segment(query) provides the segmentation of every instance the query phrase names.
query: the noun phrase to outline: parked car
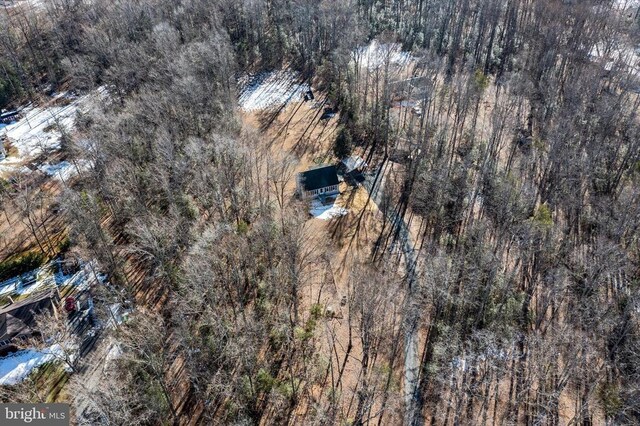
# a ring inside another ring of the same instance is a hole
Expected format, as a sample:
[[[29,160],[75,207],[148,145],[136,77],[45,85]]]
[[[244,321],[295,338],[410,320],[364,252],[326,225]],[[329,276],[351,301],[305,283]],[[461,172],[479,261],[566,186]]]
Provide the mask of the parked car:
[[[65,311],[70,314],[79,311],[80,307],[80,303],[79,302],[75,297],[71,296],[70,296],[65,299],[64,306]]]

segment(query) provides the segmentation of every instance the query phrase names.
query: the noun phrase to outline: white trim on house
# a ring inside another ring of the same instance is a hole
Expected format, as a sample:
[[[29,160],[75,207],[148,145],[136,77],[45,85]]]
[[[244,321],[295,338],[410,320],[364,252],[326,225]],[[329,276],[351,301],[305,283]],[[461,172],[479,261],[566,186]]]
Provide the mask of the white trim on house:
[[[310,191],[300,191],[305,199],[309,198],[313,198],[319,196],[333,195],[339,193],[339,185],[334,185]]]
[[[312,190],[305,190],[305,184],[303,181],[304,178],[303,175],[308,172],[316,169],[312,169],[305,172],[298,173],[296,177],[297,192],[302,199],[310,199],[332,195],[336,195],[340,193],[339,188],[339,180],[336,174],[335,179],[331,179],[330,181],[337,181],[336,184],[323,187]],[[333,172],[336,173],[335,166],[325,165],[327,166],[319,167],[322,168],[333,167]]]

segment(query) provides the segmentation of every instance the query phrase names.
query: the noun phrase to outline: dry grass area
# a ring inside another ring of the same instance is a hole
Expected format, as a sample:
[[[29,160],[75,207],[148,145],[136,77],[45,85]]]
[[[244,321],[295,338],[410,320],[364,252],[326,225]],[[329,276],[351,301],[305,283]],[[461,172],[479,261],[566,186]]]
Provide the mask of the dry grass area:
[[[326,221],[309,217],[305,225],[311,249],[327,253],[318,264],[312,266],[302,305],[308,317],[313,306],[319,304],[325,312],[325,318],[315,337],[320,356],[329,366],[326,380],[329,390],[333,381],[340,377],[339,396],[343,418],[349,419],[354,416],[361,371],[362,350],[357,321],[350,321],[349,304],[345,303],[353,289],[352,272],[357,266],[370,260],[373,248],[382,226],[382,214],[363,187],[352,188],[343,183],[334,205],[350,210],[345,216]],[[332,145],[337,133],[337,119],[319,120],[323,107],[315,107],[310,103],[300,102],[273,112],[244,113],[242,117],[246,127],[265,135],[271,151],[278,155],[286,153],[295,155],[299,160],[295,168],[296,174],[317,165],[335,162],[332,152]],[[498,102],[496,88],[492,84],[486,90],[475,128],[477,138],[485,142],[491,138],[491,115]],[[509,399],[509,379],[502,378],[496,391],[498,401],[490,403],[485,415],[490,419],[496,415],[499,419]],[[570,424],[576,412],[576,396],[565,391],[560,397],[560,424]],[[298,410],[301,416],[311,410],[313,403],[327,398],[327,387],[315,386],[306,405]],[[384,422],[402,421],[402,402],[400,398],[386,406],[393,414],[385,414]],[[404,172],[404,166],[391,163],[384,173],[387,183],[400,180]],[[407,220],[414,242],[423,231],[423,222],[409,213]],[[397,119],[407,125],[418,125],[405,108],[396,109]],[[398,365],[392,375],[398,388],[396,394],[401,395],[402,367]],[[286,194],[292,202],[295,189],[295,178],[286,185]],[[501,161],[507,161],[508,150],[500,146],[497,153]],[[421,348],[426,335],[422,329],[418,337]],[[395,273],[402,274],[402,258]],[[457,374],[455,379],[462,386],[462,374]],[[403,301],[403,292],[397,298]]]
[[[61,190],[59,182],[45,177],[33,175],[22,183],[30,188],[26,191],[18,188],[21,192],[3,201],[0,224],[0,261],[28,251],[43,251],[48,256],[54,256],[66,235],[66,226],[58,210],[56,199]]]
[[[305,170],[312,166],[332,161],[332,146],[337,130],[337,117],[326,120],[320,120],[323,111],[322,106],[322,99],[315,102],[298,102],[279,109],[253,112],[245,112],[241,114],[242,121],[248,128],[259,131],[266,139],[273,153],[292,153],[299,159],[298,171]]]
[[[358,381],[361,371],[362,350],[358,336],[357,321],[349,320],[349,304],[344,302],[349,299],[353,285],[351,273],[357,265],[366,263],[371,257],[373,248],[382,226],[382,215],[364,187],[351,187],[343,182],[340,186],[340,194],[335,201],[335,206],[349,210],[346,215],[326,221],[309,216],[304,226],[310,250],[323,254],[317,262],[309,267],[307,286],[303,291],[302,308],[306,316],[310,316],[311,308],[319,304],[323,308],[324,318],[314,337],[319,350],[319,357],[328,364],[326,381],[329,387],[340,376],[339,391],[343,418],[350,418],[355,414]],[[242,119],[248,130],[259,131],[268,142],[273,155],[294,154],[298,160],[293,178],[284,186],[290,203],[301,203],[295,199],[295,174],[321,164],[335,163],[332,150],[337,131],[337,117],[329,120],[320,120],[322,108],[310,102],[300,102],[279,110],[270,112],[242,113]],[[303,418],[308,413],[314,400],[321,400],[328,397],[327,387],[313,388],[306,407],[301,407],[298,411]]]

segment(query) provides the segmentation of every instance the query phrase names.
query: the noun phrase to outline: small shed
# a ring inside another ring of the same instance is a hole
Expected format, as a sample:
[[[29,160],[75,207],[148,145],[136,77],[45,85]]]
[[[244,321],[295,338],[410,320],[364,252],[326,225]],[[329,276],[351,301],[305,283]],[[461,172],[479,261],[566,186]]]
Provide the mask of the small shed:
[[[305,101],[310,101],[315,99],[314,93],[313,92],[311,88],[306,92],[304,97]]]
[[[333,165],[326,165],[303,172],[298,174],[297,183],[298,191],[302,198],[305,199],[335,195],[339,193],[339,181],[336,167]]]
[[[355,186],[365,181],[364,171],[366,170],[367,164],[364,159],[358,156],[350,156],[341,160],[338,167],[344,178],[345,182],[349,183],[350,185]]]
[[[357,172],[359,173],[363,172],[366,168],[367,164],[364,159],[359,156],[350,156],[342,159],[339,166],[341,171],[345,174],[349,174],[353,172]]]

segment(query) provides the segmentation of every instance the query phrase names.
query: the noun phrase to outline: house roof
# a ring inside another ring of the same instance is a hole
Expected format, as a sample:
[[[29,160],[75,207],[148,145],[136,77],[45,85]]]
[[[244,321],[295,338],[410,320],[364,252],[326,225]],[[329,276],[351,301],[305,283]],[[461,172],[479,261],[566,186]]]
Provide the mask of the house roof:
[[[55,289],[51,289],[53,290],[41,292],[16,303],[11,304],[0,309],[0,341],[9,340],[20,335],[29,335],[32,331],[30,327],[33,322],[35,314],[49,308],[52,304],[52,300],[56,295]]]
[[[300,181],[305,191],[310,191],[339,184],[336,167],[332,165],[325,166],[300,173]]]
[[[10,314],[5,314],[0,317],[0,342],[7,340],[10,340],[16,337],[23,336],[31,334],[31,328],[26,325],[23,321]]]

